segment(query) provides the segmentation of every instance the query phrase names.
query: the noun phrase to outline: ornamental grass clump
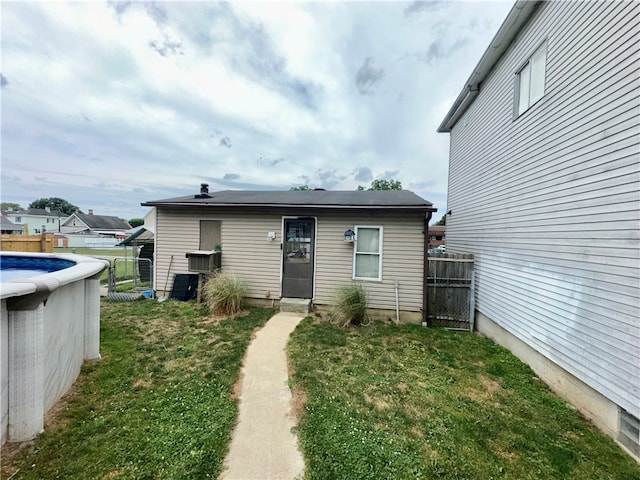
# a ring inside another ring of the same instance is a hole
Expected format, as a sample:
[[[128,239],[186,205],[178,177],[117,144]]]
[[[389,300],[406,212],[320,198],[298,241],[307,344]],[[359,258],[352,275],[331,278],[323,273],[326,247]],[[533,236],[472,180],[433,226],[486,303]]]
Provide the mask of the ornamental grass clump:
[[[367,294],[362,285],[353,282],[352,284],[339,287],[336,291],[334,303],[330,310],[329,315],[332,322],[337,324],[342,327],[346,327],[351,325],[360,326],[368,324],[369,320],[367,309],[368,299]]]
[[[234,274],[226,272],[218,272],[208,279],[203,288],[203,296],[211,312],[217,315],[233,315],[239,312],[243,306],[243,302],[246,291],[246,284]]]

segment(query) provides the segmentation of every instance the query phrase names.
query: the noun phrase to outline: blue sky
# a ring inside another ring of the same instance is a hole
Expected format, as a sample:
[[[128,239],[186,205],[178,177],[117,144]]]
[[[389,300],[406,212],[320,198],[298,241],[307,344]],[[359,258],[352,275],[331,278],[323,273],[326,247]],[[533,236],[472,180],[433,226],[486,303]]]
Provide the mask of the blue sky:
[[[41,197],[62,197],[84,210],[128,219],[145,215],[144,201],[196,193],[205,181],[213,191],[231,189],[283,190],[302,184],[334,190],[352,190],[377,178],[401,180],[403,187],[436,204],[438,219],[446,208],[449,137],[435,131],[511,8],[514,2],[104,2],[1,2],[2,40],[0,72],[2,201],[26,205]]]

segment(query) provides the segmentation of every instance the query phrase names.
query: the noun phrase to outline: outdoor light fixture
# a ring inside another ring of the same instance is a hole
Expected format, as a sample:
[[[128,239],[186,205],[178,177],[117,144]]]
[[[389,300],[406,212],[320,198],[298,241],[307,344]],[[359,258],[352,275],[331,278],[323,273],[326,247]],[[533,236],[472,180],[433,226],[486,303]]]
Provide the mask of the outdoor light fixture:
[[[349,229],[344,232],[344,241],[347,242],[354,242],[356,239],[356,235],[354,231],[350,229]]]
[[[267,236],[267,240],[270,241],[271,241],[275,240],[276,236],[276,232],[270,231],[272,232],[268,232]]]

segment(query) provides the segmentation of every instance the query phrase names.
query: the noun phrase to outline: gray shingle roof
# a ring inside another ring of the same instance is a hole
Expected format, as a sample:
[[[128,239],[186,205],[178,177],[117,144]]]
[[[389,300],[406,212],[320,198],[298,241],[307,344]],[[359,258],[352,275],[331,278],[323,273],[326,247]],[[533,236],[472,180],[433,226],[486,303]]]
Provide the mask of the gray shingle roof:
[[[316,190],[312,191],[230,191],[210,192],[208,196],[196,195],[144,202],[142,206],[169,206],[178,207],[201,206],[210,206],[244,208],[275,208],[364,209],[428,211],[435,211],[432,203],[407,190],[394,191],[390,190],[378,191],[335,191]]]
[[[24,229],[23,225],[13,223],[7,218],[3,214],[0,218],[0,229],[3,231],[24,231]]]
[[[91,229],[120,230],[127,230],[131,229],[131,225],[126,221],[120,218],[114,216],[94,215],[75,213],[76,216]]]

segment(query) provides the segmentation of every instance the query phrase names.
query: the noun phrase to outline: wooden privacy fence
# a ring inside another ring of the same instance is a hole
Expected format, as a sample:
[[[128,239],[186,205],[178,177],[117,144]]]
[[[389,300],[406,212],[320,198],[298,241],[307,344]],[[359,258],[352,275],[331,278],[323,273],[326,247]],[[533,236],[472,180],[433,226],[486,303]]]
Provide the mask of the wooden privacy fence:
[[[0,250],[4,251],[25,252],[29,252],[52,253],[54,245],[54,237],[53,233],[44,233],[40,235],[22,235],[4,234],[0,235]]]
[[[451,254],[439,253],[428,256],[429,268],[427,282],[428,296],[427,321],[429,325],[445,327],[451,329],[472,331],[474,327],[474,258],[472,254]]]

